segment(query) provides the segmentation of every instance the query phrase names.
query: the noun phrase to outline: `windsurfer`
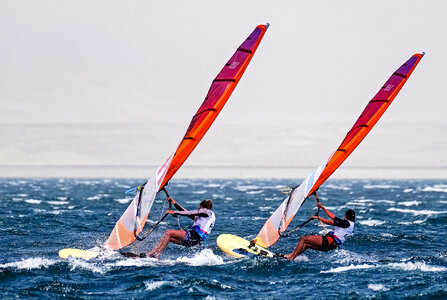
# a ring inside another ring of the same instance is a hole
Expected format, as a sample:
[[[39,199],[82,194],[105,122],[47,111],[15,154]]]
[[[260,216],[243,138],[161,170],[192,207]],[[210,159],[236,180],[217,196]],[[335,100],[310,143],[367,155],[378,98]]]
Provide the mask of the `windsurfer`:
[[[194,220],[192,228],[184,230],[167,230],[156,246],[149,252],[145,254],[145,257],[149,257],[158,258],[170,242],[189,247],[196,245],[203,241],[211,231],[215,222],[215,215],[212,209],[212,200],[208,199],[202,201],[198,210],[194,210],[190,211],[186,210],[173,199],[169,197],[168,201],[173,204],[178,211],[168,210],[167,213],[176,216],[178,215],[185,216]]]
[[[290,254],[284,255],[285,258],[293,260],[300,254],[307,250],[308,248],[319,251],[324,251],[324,252],[336,249],[340,245],[345,241],[347,237],[353,233],[355,218],[355,212],[350,209],[345,212],[344,220],[337,217],[319,202],[318,201],[318,206],[328,215],[330,219],[326,219],[318,216],[313,216],[312,219],[317,219],[326,224],[334,226],[334,230],[325,235],[319,235],[305,236],[301,237],[294,251]]]

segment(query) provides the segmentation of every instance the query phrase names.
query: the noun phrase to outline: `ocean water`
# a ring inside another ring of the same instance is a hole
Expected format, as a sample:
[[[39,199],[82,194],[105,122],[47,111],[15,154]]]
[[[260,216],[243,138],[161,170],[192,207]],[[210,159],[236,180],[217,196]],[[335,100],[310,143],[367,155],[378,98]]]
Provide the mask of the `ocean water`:
[[[215,242],[218,234],[233,233],[250,239],[254,237],[265,221],[285,197],[280,191],[282,187],[295,185],[298,180],[235,180],[173,180],[169,187],[171,195],[187,209],[196,209],[203,198],[212,198],[217,219],[214,230],[200,248],[186,248],[170,244],[158,262],[153,259],[130,259],[113,252],[89,261],[75,259],[63,260],[58,258],[58,251],[63,248],[98,249],[107,238],[115,223],[131,200],[123,191],[142,183],[136,180],[110,179],[5,179],[0,180],[0,288],[2,298],[120,298],[265,298],[282,299],[286,297],[299,298],[447,298],[447,182],[442,180],[331,180],[320,188],[319,195],[325,205],[341,218],[348,207],[358,212],[354,235],[339,249],[327,253],[308,251],[293,261],[276,258],[238,259],[230,257],[220,251]],[[125,250],[137,253],[151,250],[167,228],[179,228],[175,218],[167,218],[145,241],[134,244]],[[323,228],[316,221],[299,230],[291,237],[282,239],[271,249],[287,254],[294,249],[300,235],[323,233]],[[159,195],[147,225],[155,223],[167,208],[164,198]],[[303,206],[291,227],[308,218],[314,205],[313,199]],[[189,226],[191,221],[184,217],[180,226]]]

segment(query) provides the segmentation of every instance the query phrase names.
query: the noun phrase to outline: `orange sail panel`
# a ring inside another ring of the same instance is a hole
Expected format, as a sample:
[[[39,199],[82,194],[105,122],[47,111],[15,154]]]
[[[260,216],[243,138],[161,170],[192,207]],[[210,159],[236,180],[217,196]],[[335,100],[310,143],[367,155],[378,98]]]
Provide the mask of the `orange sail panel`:
[[[129,245],[135,241],[136,237],[143,229],[156,195],[174,175],[182,165],[206,133],[220,112],[238,83],[250,62],[268,27],[268,25],[258,25],[247,39],[241,45],[213,81],[204,101],[199,109],[193,117],[185,135],[174,153],[171,154],[163,165],[159,167],[155,173],[147,182],[143,190],[138,193],[116,224],[108,239],[105,244],[106,247],[117,250]]]
[[[280,236],[280,232],[284,232],[293,219],[296,213],[304,201],[326,181],[333,173],[345,160],[360,143],[380,118],[399,92],[425,53],[420,54],[415,54],[396,71],[392,75],[370,102],[369,102],[364,110],[336,151],[329,157],[328,161],[311,173],[306,178],[293,192],[280,206],[267,221],[255,239],[255,242],[262,247],[268,247],[276,243]]]

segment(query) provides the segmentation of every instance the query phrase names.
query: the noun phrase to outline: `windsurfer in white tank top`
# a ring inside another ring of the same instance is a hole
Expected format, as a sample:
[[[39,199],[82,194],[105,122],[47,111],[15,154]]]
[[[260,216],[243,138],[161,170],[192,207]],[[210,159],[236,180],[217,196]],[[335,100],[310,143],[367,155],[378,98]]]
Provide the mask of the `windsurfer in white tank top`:
[[[327,252],[335,249],[345,241],[348,236],[353,234],[355,218],[355,213],[352,209],[347,210],[343,220],[337,217],[319,202],[318,201],[318,206],[329,216],[330,220],[317,216],[313,216],[312,219],[317,219],[326,224],[334,226],[334,230],[325,235],[319,235],[305,236],[301,237],[294,251],[288,255],[284,255],[285,258],[292,260],[309,248],[314,250]]]
[[[139,256],[158,258],[170,242],[171,242],[188,247],[193,246],[198,244],[206,238],[213,228],[215,223],[215,215],[212,209],[212,200],[208,199],[202,201],[198,210],[194,210],[190,211],[186,210],[173,199],[169,197],[168,200],[179,210],[177,211],[168,210],[167,213],[174,215],[186,216],[194,220],[192,228],[185,230],[167,230],[156,246],[151,251],[144,255]]]

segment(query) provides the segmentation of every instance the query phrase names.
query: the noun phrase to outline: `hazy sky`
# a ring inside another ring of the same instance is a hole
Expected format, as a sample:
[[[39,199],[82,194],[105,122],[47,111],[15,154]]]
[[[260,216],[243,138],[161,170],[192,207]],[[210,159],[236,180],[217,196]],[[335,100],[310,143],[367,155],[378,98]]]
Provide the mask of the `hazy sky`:
[[[106,1],[0,1],[0,165],[159,165],[173,151],[183,135],[192,116],[201,104],[214,77],[256,25],[268,22],[272,23],[244,76],[215,124],[188,161],[188,165],[310,166],[317,167],[334,151],[368,102],[393,72],[414,53],[425,51],[425,56],[401,92],[377,126],[347,161],[347,166],[408,166],[443,167],[447,162],[446,148],[447,74],[447,2],[443,1]]]

